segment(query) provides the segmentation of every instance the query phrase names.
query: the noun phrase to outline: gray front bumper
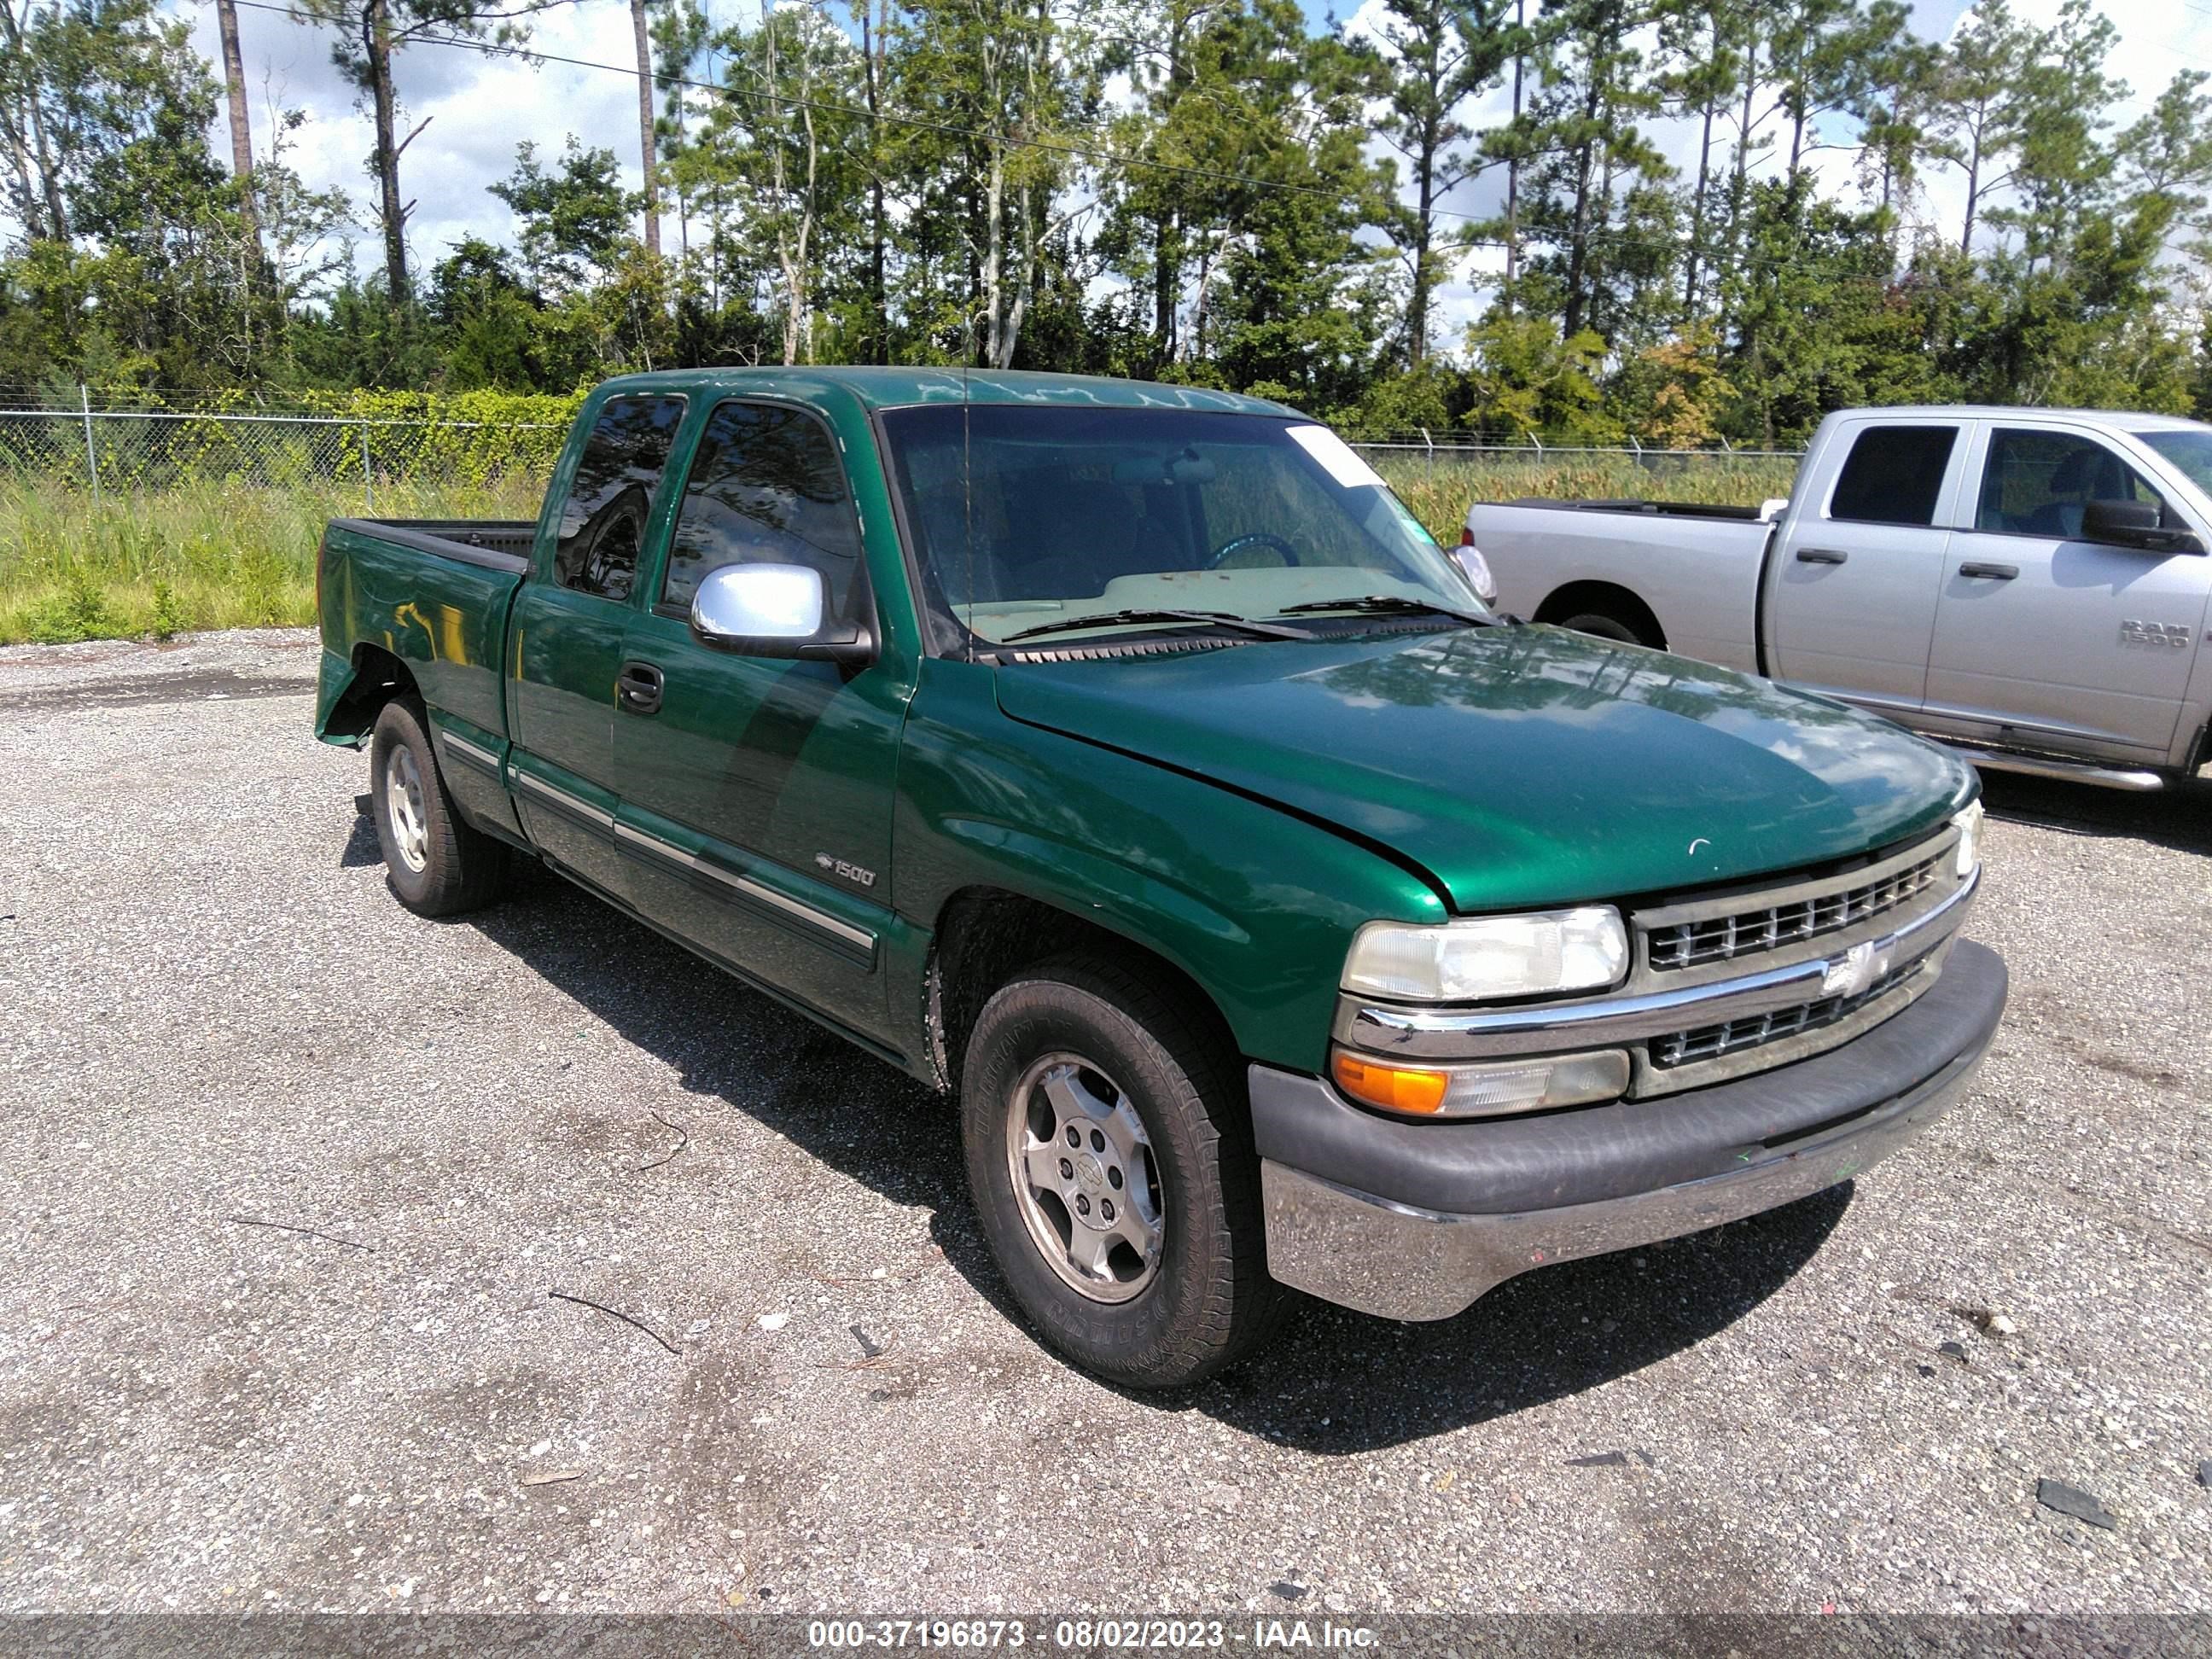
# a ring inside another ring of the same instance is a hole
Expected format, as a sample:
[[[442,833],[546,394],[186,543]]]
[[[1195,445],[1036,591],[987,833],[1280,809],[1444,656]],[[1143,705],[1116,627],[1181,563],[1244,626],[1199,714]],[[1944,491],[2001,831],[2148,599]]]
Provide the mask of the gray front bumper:
[[[1966,945],[1923,1003],[1831,1054],[1707,1091],[1513,1122],[1403,1125],[1358,1112],[1317,1080],[1252,1068],[1270,1274],[1285,1284],[1358,1310],[1406,1321],[1448,1318],[1505,1279],[1534,1267],[1686,1235],[1790,1202],[1856,1176],[1899,1148],[1956,1103],[1970,1086],[2001,1013],[2006,988],[2002,963],[1981,946]],[[1366,1179],[1409,1195],[1388,1198],[1284,1160],[1291,1150],[1326,1168],[1362,1164]],[[1477,1212],[1485,1190],[1555,1194],[1565,1201]],[[1462,1193],[1461,1204],[1435,1208],[1412,1197]],[[1361,1158],[1314,1158],[1310,1153],[1329,1146]],[[1900,1080],[1898,1066],[1917,1048],[1921,1062]]]

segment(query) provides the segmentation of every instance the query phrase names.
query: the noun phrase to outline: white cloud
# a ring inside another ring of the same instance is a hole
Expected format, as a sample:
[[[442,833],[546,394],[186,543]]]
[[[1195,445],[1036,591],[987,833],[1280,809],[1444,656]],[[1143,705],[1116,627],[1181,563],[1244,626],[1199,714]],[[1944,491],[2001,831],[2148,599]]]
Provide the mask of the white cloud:
[[[452,244],[471,234],[503,245],[514,240],[512,214],[487,188],[512,171],[517,143],[532,140],[544,155],[558,155],[568,133],[616,151],[629,189],[641,183],[634,74],[487,54],[463,47],[418,42],[394,60],[402,134],[428,119],[401,159],[401,195],[416,204],[407,223],[411,266],[426,272]],[[256,154],[267,155],[276,109],[298,108],[308,118],[289,138],[289,161],[312,188],[344,190],[353,202],[364,270],[379,262],[374,184],[366,167],[374,134],[372,117],[331,60],[331,31],[293,22],[287,15],[240,8],[241,53],[252,98]],[[530,45],[539,52],[621,67],[635,64],[629,8],[612,0],[586,0],[550,10],[535,19]],[[194,24],[194,45],[213,64],[221,60],[213,5],[185,4],[173,8]],[[227,129],[219,113],[213,140],[219,155],[228,156]]]

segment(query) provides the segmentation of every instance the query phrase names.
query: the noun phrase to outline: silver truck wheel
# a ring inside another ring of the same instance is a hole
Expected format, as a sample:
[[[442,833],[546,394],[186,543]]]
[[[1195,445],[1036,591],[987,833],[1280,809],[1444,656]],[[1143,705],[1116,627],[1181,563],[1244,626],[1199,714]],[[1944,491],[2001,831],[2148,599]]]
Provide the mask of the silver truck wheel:
[[[1073,1053],[1050,1054],[1029,1066],[1009,1092],[1006,1105],[1006,1145],[1009,1176],[1032,1243],[1052,1271],[1079,1293],[1096,1302],[1120,1304],[1142,1293],[1158,1270],[1165,1228],[1164,1196],[1152,1144],[1141,1120],[1120,1087],[1094,1063]]]
[[[422,776],[410,748],[395,745],[386,760],[384,793],[394,851],[408,870],[419,873],[427,868],[428,836]]]
[[[482,907],[496,896],[507,867],[507,848],[464,820],[440,772],[425,713],[411,700],[399,699],[386,704],[379,715],[371,736],[372,819],[385,860],[388,887],[403,905],[421,916],[445,916]]]
[[[962,1072],[960,1107],[967,1172],[984,1235],[1014,1299],[1046,1342],[1097,1375],[1127,1387],[1159,1388],[1195,1383],[1249,1353],[1279,1329],[1295,1298],[1267,1276],[1258,1164],[1233,1040],[1169,991],[1151,963],[1102,954],[1059,957],[1024,969],[988,999],[968,1036]]]

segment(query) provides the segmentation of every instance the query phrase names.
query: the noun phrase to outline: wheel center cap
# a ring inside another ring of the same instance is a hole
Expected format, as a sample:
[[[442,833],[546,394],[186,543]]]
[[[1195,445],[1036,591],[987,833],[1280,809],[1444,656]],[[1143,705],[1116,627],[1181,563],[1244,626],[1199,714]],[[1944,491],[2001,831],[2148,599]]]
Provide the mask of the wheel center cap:
[[[1106,1184],[1103,1169],[1096,1157],[1086,1152],[1079,1156],[1076,1164],[1076,1179],[1079,1188],[1087,1194],[1096,1196]]]

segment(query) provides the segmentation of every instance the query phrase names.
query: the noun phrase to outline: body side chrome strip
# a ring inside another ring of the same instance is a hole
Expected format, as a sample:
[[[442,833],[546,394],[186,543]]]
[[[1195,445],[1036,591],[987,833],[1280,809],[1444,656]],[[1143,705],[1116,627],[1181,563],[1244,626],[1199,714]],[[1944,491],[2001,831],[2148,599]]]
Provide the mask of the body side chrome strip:
[[[1731,979],[1663,991],[1607,998],[1583,1003],[1484,1011],[1437,1012],[1340,1000],[1334,1033],[1338,1041],[1371,1052],[1443,1058],[1530,1054],[1638,1040],[1727,1018],[1744,1017],[1816,1000],[1836,957],[1818,957]],[[1978,888],[1978,869],[1938,907],[1874,942],[1874,952],[1926,952],[1963,923],[1966,905]]]
[[[468,739],[462,738],[447,728],[440,727],[438,734],[443,744],[459,757],[496,775],[500,769],[500,761],[495,754]]]
[[[603,829],[611,829],[615,823],[612,814],[595,806],[514,765],[510,762],[507,770],[514,783],[587,820]]]
[[[750,877],[734,872],[623,822],[613,825],[617,838],[703,875],[751,899],[775,908],[859,948],[872,951],[876,943],[875,935],[791,897]]]

